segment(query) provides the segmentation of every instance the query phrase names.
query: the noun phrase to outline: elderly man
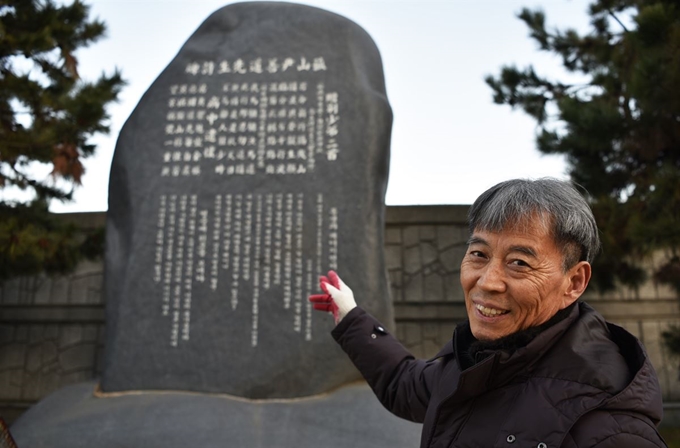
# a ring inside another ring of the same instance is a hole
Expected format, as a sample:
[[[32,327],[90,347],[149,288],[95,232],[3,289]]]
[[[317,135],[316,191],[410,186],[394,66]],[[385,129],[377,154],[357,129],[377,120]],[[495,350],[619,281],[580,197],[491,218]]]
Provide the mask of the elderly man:
[[[469,245],[461,265],[460,277],[469,320],[456,327],[451,341],[430,361],[416,360],[382,325],[355,304],[353,292],[332,272],[320,281],[325,294],[310,296],[316,309],[333,312],[337,324],[332,333],[388,410],[405,419],[423,423],[421,447],[644,448],[666,446],[656,429],[662,414],[659,382],[640,342],[622,328],[604,321],[601,315],[579,300],[591,277],[591,262],[600,245],[595,220],[587,203],[569,183],[551,179],[504,181],[480,195],[469,211]]]

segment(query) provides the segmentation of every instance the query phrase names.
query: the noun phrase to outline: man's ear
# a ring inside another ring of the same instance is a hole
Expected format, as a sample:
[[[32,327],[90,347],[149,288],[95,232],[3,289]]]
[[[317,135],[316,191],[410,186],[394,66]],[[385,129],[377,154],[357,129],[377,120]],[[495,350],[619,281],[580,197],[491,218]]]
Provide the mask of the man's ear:
[[[567,275],[568,281],[566,289],[564,293],[564,303],[565,307],[569,306],[579,298],[584,292],[590,280],[592,272],[590,264],[586,261],[580,261],[568,271]]]

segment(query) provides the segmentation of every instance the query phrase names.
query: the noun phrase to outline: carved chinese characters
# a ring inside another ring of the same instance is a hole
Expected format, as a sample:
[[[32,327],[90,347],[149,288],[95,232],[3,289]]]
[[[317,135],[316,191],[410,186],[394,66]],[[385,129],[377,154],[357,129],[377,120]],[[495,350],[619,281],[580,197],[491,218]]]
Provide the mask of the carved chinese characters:
[[[359,27],[343,18],[321,10],[283,3],[252,3],[227,6],[209,17],[145,94],[121,132],[112,165],[107,230],[106,291],[108,304],[106,360],[102,384],[104,392],[157,389],[221,392],[252,398],[300,397],[329,391],[358,377],[329,336],[333,319],[314,313],[305,297],[318,290],[317,276],[336,268],[352,285],[362,306],[389,323],[392,318],[383,257],[383,203],[387,177],[391,113],[386,99],[380,57],[372,41]]]
[[[201,176],[201,166],[207,164],[214,173],[227,176],[234,175],[276,174],[280,175],[305,174],[314,170],[316,159],[322,157],[329,161],[338,159],[339,147],[337,140],[340,119],[337,92],[326,92],[323,82],[316,85],[315,92],[308,92],[308,83],[294,81],[265,83],[224,83],[220,92],[209,93],[207,83],[172,85],[166,118],[163,160],[160,176]]]
[[[249,306],[252,311],[251,344],[254,348],[258,342],[259,298],[271,290],[277,291],[276,300],[280,300],[283,313],[292,312],[291,328],[296,332],[304,334],[305,341],[312,341],[312,307],[303,299],[316,290],[318,273],[330,269],[337,269],[337,214],[337,207],[324,208],[324,194],[318,193],[315,200],[316,220],[304,225],[305,192],[296,194],[271,193],[263,195],[216,194],[211,209],[198,209],[198,196],[194,194],[160,195],[154,255],[153,279],[163,293],[158,312],[169,321],[169,344],[174,347],[190,339],[192,292],[194,284],[210,285],[201,297],[228,301],[233,312],[239,306]],[[316,239],[312,253],[303,254],[303,240],[305,227],[315,227]],[[243,284],[252,293],[248,298],[242,294]],[[251,304],[243,304],[246,298]]]

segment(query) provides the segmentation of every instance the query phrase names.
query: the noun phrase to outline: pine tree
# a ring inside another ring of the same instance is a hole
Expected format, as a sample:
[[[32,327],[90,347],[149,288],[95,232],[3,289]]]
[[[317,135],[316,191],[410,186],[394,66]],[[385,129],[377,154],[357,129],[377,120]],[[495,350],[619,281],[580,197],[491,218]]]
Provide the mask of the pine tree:
[[[655,281],[667,283],[680,292],[680,89],[680,6],[676,0],[595,0],[589,8],[591,30],[584,36],[573,30],[547,30],[544,12],[525,9],[518,15],[528,26],[531,36],[543,50],[560,56],[565,69],[587,80],[581,84],[567,83],[541,77],[532,66],[522,69],[510,66],[503,67],[498,77],[488,76],[485,81],[494,90],[494,102],[521,108],[538,122],[537,147],[542,153],[566,155],[570,177],[586,190],[603,237],[603,249],[594,266],[594,283],[602,292],[611,289],[618,283],[637,287],[648,277],[641,261],[653,253],[663,252],[667,259],[651,274]]]
[[[84,172],[82,159],[94,154],[96,147],[88,141],[94,133],[108,133],[106,105],[116,100],[124,83],[117,69],[110,77],[104,74],[95,82],[86,82],[78,77],[76,54],[78,49],[89,46],[105,34],[104,22],[89,19],[89,7],[78,0],[69,5],[57,5],[51,0],[0,0],[0,188],[25,190],[32,194],[32,199],[26,201],[3,199],[0,203],[0,280],[39,272],[64,273],[72,270],[83,256],[91,256],[101,251],[103,236],[101,231],[88,234],[64,223],[47,212],[51,200],[69,201]],[[36,165],[51,166],[51,175],[44,179],[36,175]]]

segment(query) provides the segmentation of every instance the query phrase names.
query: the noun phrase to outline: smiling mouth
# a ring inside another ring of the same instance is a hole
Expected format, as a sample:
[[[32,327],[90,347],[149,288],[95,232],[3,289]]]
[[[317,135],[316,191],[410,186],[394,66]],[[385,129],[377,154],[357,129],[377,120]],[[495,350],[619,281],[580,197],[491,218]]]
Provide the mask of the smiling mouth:
[[[509,311],[505,310],[501,310],[490,308],[488,308],[478,304],[475,304],[476,309],[478,309],[481,314],[486,317],[494,317],[502,315],[509,313]]]

